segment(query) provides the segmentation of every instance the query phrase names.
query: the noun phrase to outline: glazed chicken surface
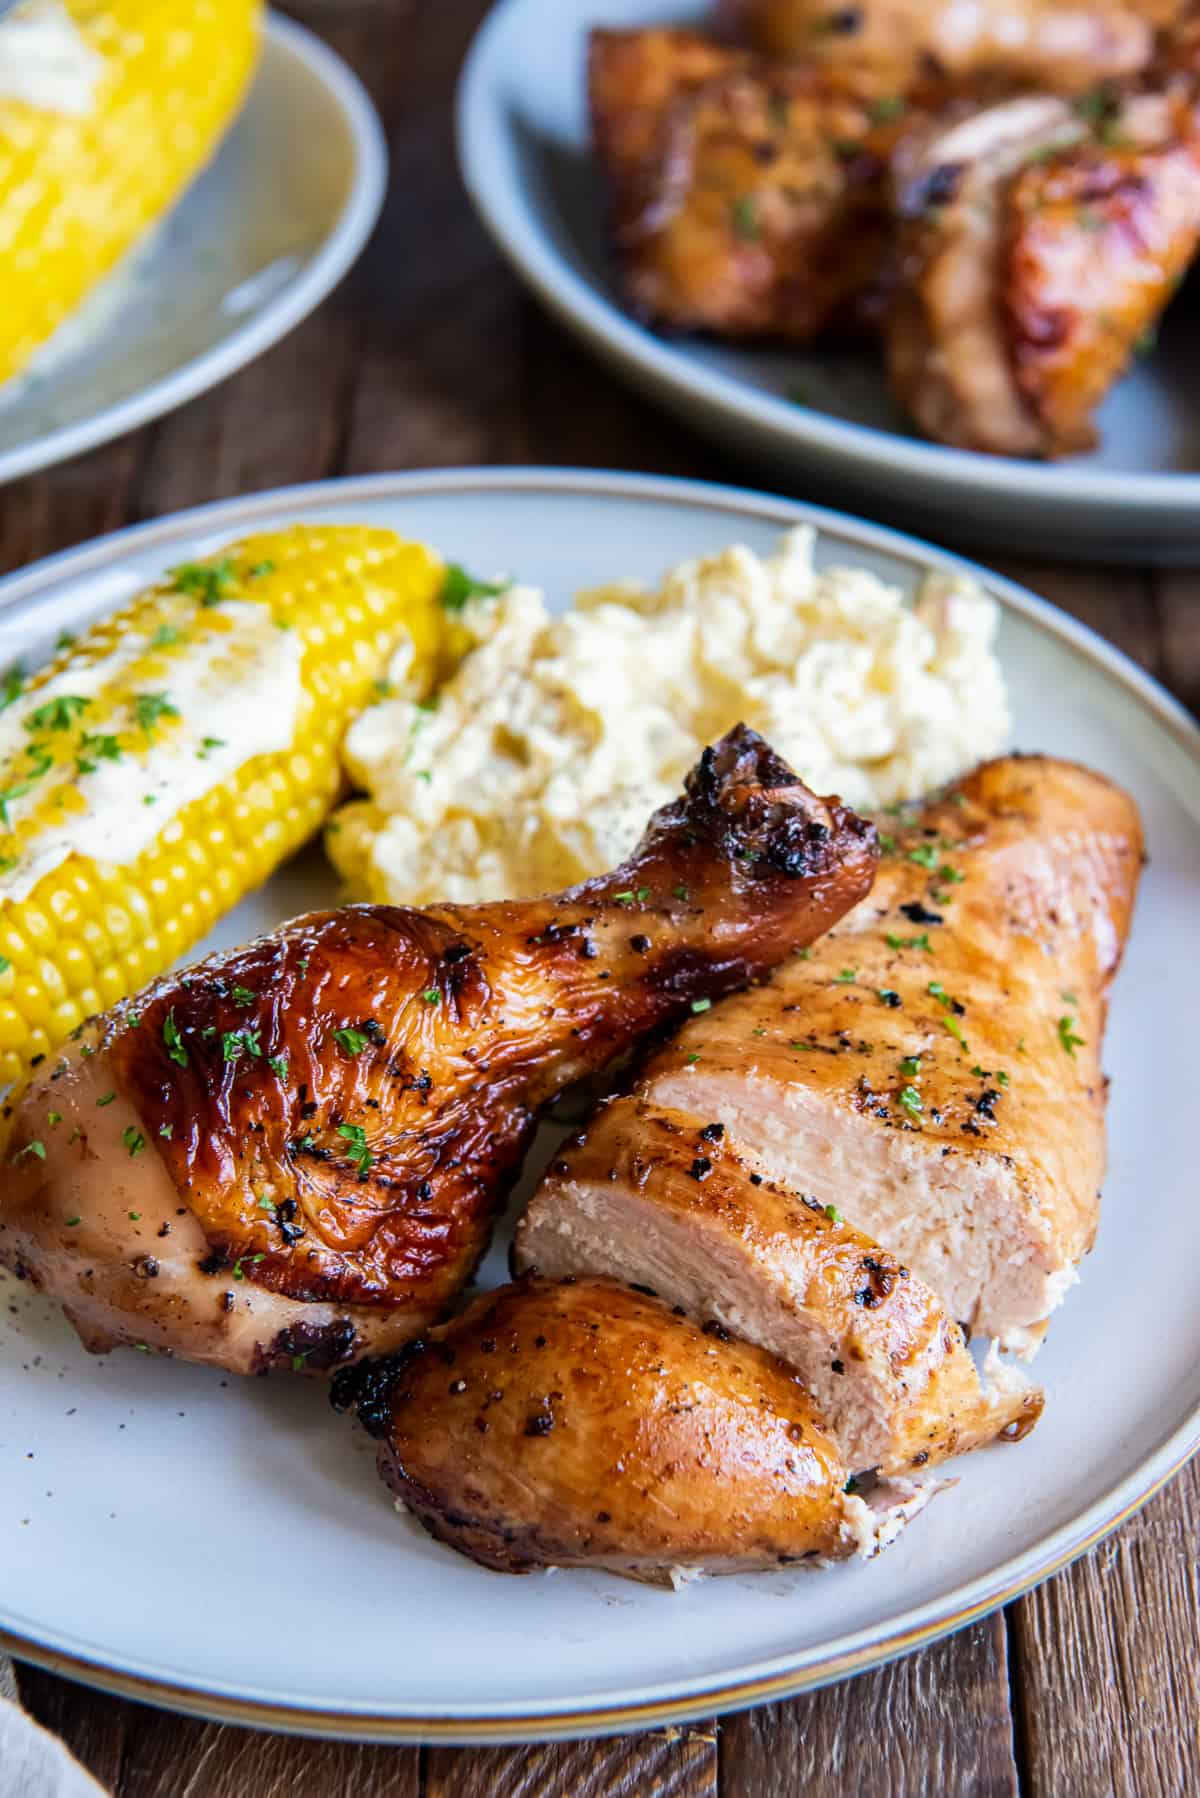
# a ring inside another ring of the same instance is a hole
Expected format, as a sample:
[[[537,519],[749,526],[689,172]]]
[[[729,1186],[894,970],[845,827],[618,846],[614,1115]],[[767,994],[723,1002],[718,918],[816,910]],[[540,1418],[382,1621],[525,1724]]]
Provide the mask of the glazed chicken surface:
[[[771,1351],[796,1369],[850,1470],[900,1473],[925,1467],[1003,1435],[1014,1440],[1034,1426],[1043,1396],[1013,1374],[995,1391],[984,1390],[959,1328],[936,1295],[892,1254],[845,1220],[837,1205],[798,1195],[747,1166],[722,1124],[682,1112],[663,1112],[631,1095],[605,1104],[579,1137],[554,1159],[517,1230],[513,1266],[555,1278],[600,1274],[650,1291],[721,1335],[729,1333]]]
[[[879,276],[890,231],[886,185],[887,159],[903,123],[897,109],[879,106],[865,86],[819,70],[765,63],[683,31],[598,31],[590,39],[589,84],[593,139],[611,194],[614,243],[626,299],[639,316],[670,329],[709,331],[732,337],[808,341],[826,327],[846,328]]]
[[[474,1269],[525,1150],[538,1110],[559,1091],[707,996],[730,992],[824,930],[868,891],[878,862],[875,830],[834,802],[815,799],[754,733],[740,727],[702,757],[681,799],[657,812],[632,860],[613,874],[540,901],[413,910],[370,904],[302,918],[247,947],[166,977],[96,1021],[14,1102],[0,1210],[0,1259],[56,1297],[90,1349],[135,1343],[249,1373],[277,1366],[318,1369],[405,1341],[443,1313]]]
[[[886,1543],[937,1488],[909,1482],[880,1487],[871,1504],[845,1491],[848,1470],[794,1370],[763,1351],[701,1328],[655,1300],[611,1281],[528,1282],[483,1294],[462,1316],[391,1359],[341,1372],[330,1395],[338,1409],[353,1407],[378,1444],[380,1474],[434,1536],[488,1567],[516,1574],[550,1566],[599,1568],[661,1582],[692,1572],[722,1573],[867,1554]]]
[[[855,4],[839,4],[837,0],[721,0],[718,13],[727,29],[769,56],[798,58],[870,74],[883,94],[904,95],[915,82],[934,73],[959,82],[986,76],[1067,95],[1081,92],[1105,79],[1127,76],[1145,68],[1154,53],[1156,28],[1169,25],[1182,9],[1181,0],[938,0],[861,0]]]
[[[965,1328],[1031,1351],[1094,1239],[1105,1160],[1106,1085],[1100,1060],[1110,988],[1127,937],[1142,859],[1141,826],[1134,801],[1102,777],[1071,764],[1042,757],[1010,757],[982,766],[957,792],[888,823],[881,873],[870,897],[804,957],[793,957],[767,982],[697,1018],[648,1061],[637,1090],[647,1103],[720,1123],[752,1168],[841,1213],[930,1287]]]
[[[947,125],[930,126],[905,143],[895,159],[901,227],[896,288],[885,331],[888,372],[894,393],[926,435],[956,447],[1017,456],[1052,456],[1086,450],[1097,442],[1092,413],[1152,333],[1200,243],[1200,130],[1194,81],[1171,80],[1152,91],[1096,95],[1086,115],[1053,96],[1024,96]]]

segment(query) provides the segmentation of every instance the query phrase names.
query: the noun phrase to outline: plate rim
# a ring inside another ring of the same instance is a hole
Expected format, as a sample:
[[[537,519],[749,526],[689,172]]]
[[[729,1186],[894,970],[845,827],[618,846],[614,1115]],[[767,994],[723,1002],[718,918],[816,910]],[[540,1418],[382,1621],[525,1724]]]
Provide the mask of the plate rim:
[[[388,186],[388,150],[381,120],[362,82],[345,60],[306,27],[271,10],[264,20],[262,59],[273,54],[290,58],[319,83],[335,101],[348,128],[353,154],[353,176],[349,192],[333,227],[301,273],[284,288],[280,296],[214,346],[190,358],[126,398],[0,453],[0,483],[10,482],[71,459],[168,414],[215,387],[287,336],[335,289],[359,257],[380,215]]]
[[[577,273],[554,246],[533,200],[511,188],[488,153],[487,135],[492,126],[508,136],[497,114],[493,58],[512,17],[540,0],[497,0],[473,38],[462,68],[455,98],[456,147],[461,178],[477,214],[496,247],[552,314],[602,358],[686,408],[701,408],[749,431],[760,445],[786,449],[797,467],[809,466],[814,455],[836,456],[844,473],[893,474],[911,484],[938,483],[980,498],[1082,505],[1094,510],[1116,504],[1141,510],[1140,528],[1152,527],[1200,502],[1200,472],[1149,472],[1089,469],[955,449],[861,424],[755,389],[739,378],[708,367],[632,320],[614,299]]]
[[[649,1699],[531,1709],[520,1702],[471,1716],[446,1705],[424,1712],[347,1707],[344,1700],[320,1708],[242,1697],[200,1681],[181,1682],[94,1659],[78,1650],[24,1635],[0,1620],[0,1646],[16,1657],[112,1693],[197,1716],[288,1733],[377,1742],[503,1743],[602,1735],[686,1721],[791,1696],[892,1660],[996,1610],[1069,1564],[1145,1504],[1200,1447],[1200,1403],[1190,1407],[1150,1452],[1086,1508],[1028,1550],[885,1624],[870,1625],[822,1650],[749,1664],[728,1677],[675,1682],[673,1691]],[[828,508],[751,489],[634,473],[530,467],[421,470],[316,482],[211,503],[123,529],[53,555],[0,580],[0,618],[31,612],[43,590],[139,551],[217,529],[241,529],[258,518],[300,514],[310,506],[335,507],[422,495],[562,494],[648,503],[666,502],[787,525],[807,523],[848,547],[881,551],[917,567],[971,573],[1000,602],[1073,648],[1132,694],[1200,766],[1200,725],[1155,680],[1096,632],[1004,576],[917,538]]]

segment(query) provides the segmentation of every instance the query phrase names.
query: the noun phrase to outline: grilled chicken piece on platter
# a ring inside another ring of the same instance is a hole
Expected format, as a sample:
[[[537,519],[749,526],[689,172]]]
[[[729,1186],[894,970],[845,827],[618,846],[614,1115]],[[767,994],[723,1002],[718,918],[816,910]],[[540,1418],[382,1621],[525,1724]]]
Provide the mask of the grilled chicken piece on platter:
[[[844,330],[880,275],[890,237],[886,163],[905,121],[905,108],[881,107],[865,85],[816,69],[772,64],[721,48],[691,33],[663,30],[599,31],[590,38],[589,81],[593,138],[611,193],[614,244],[626,298],[636,313],[665,328],[804,342],[829,326]]]
[[[604,1275],[647,1289],[700,1322],[769,1350],[796,1368],[850,1470],[898,1473],[921,1468],[1003,1435],[1014,1439],[1031,1429],[1042,1409],[1042,1396],[1018,1376],[1001,1372],[998,1391],[984,1390],[957,1325],[936,1296],[892,1254],[845,1221],[836,1205],[797,1195],[746,1166],[721,1123],[652,1107],[628,1096],[605,1104],[580,1136],[554,1160],[517,1230],[514,1266],[551,1277]]]
[[[702,1329],[656,1300],[609,1281],[529,1282],[486,1293],[455,1321],[389,1359],[339,1373],[331,1395],[339,1410],[353,1406],[379,1445],[380,1474],[433,1535],[486,1566],[511,1573],[570,1566],[592,1567],[656,1581],[868,1554],[885,1545],[937,1489],[937,1482],[880,1483],[869,1500],[845,1491],[848,1470],[794,1370],[764,1351]]]
[[[1021,97],[958,120],[918,129],[896,153],[895,172],[901,223],[893,299],[884,329],[888,372],[896,396],[928,436],[952,446],[1015,456],[1052,456],[1083,451],[1096,443],[1093,412],[1152,334],[1200,243],[1200,131],[1194,82],[1174,76],[1155,90],[1097,96],[1086,117],[1064,100],[1045,95]]]
[[[1141,826],[1134,801],[1105,779],[1073,764],[1042,757],[1010,757],[986,764],[943,799],[889,821],[880,876],[869,899],[804,956],[793,957],[767,982],[695,1019],[647,1063],[638,1090],[647,1103],[721,1124],[752,1168],[841,1213],[941,1297],[951,1318],[1012,1348],[1031,1349],[1095,1238],[1105,1158],[1106,1083],[1100,1062],[1109,991],[1127,937],[1142,859]]]
[[[940,0],[863,0],[857,4],[839,4],[837,0],[721,0],[719,15],[726,28],[767,55],[798,58],[871,75],[883,95],[901,95],[932,73],[960,82],[991,78],[1062,94],[1077,94],[1107,79],[1131,75],[1147,66],[1154,54],[1156,26],[1170,24],[1182,10],[1180,0]]]
[[[756,734],[740,726],[702,756],[682,798],[657,812],[633,858],[614,873],[539,901],[411,910],[372,904],[304,917],[249,946],[164,978],[96,1021],[14,1101],[0,1204],[0,1259],[57,1298],[91,1350],[133,1343],[249,1373],[273,1367],[318,1369],[405,1341],[443,1313],[473,1271],[526,1148],[539,1107],[699,1000],[741,986],[828,927],[868,891],[879,860],[875,830],[836,803],[814,798]]]

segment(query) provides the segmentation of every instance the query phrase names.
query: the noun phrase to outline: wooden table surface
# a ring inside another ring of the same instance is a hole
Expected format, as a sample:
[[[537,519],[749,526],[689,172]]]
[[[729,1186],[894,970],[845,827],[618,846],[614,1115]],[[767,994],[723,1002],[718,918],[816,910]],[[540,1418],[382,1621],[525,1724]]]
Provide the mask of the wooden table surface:
[[[185,1720],[85,1690],[30,1668],[19,1669],[24,1700],[120,1798],[595,1798],[624,1794],[698,1798],[920,1798],[940,1794],[1049,1798],[1200,1793],[1200,1460],[1088,1557],[1009,1609],[898,1663],[795,1701],[680,1730],[569,1745],[486,1750],[366,1748],[299,1741]],[[312,320],[246,372],[171,417],[90,456],[18,484],[0,494],[0,572],[134,521],[247,491],[338,475],[434,465],[536,463],[628,468],[754,484],[759,471],[726,459],[619,388],[556,330],[505,270],[472,215],[454,174],[450,101],[460,59],[488,0],[303,0],[289,9],[331,41],[363,75],[384,115],[392,148],[392,185],[383,222],[359,269]],[[1200,574],[1133,569],[1111,572],[1005,562],[1003,568],[1100,630],[1192,706],[1200,706]]]

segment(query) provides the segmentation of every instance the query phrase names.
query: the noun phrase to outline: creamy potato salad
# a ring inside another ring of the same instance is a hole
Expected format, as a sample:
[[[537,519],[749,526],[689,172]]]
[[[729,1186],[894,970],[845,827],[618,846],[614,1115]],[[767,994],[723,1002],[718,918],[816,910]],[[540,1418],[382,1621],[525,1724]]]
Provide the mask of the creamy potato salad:
[[[472,648],[432,701],[386,697],[355,721],[345,742],[346,767],[367,796],[344,807],[330,825],[329,854],[359,896],[411,904],[521,897],[562,887],[614,866],[634,847],[652,810],[675,795],[702,747],[741,719],[760,731],[814,789],[868,811],[927,792],[1004,747],[1011,727],[1003,680],[993,649],[998,608],[974,583],[963,577],[932,575],[910,606],[900,591],[862,568],[815,568],[812,531],[789,532],[769,559],[737,546],[675,567],[654,591],[628,581],[582,593],[567,613],[552,617],[540,592],[518,585],[465,600],[460,615]]]

